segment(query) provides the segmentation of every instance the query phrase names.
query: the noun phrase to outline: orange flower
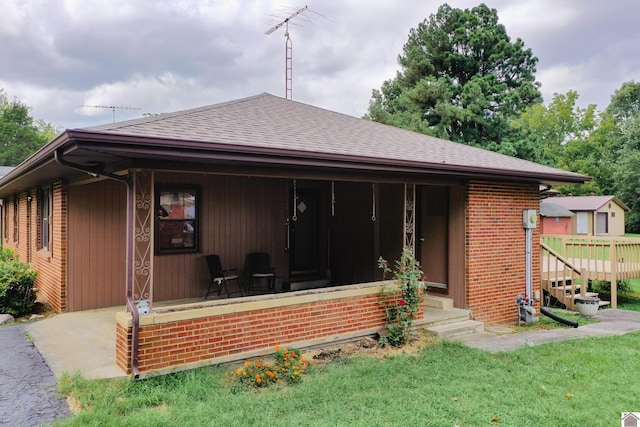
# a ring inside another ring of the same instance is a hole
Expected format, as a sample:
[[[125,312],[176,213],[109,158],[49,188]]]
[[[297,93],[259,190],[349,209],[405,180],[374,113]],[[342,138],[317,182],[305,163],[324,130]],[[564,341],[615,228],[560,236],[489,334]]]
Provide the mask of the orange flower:
[[[278,344],[276,347],[275,345],[275,350],[278,351],[280,351],[281,348]]]
[[[245,366],[250,366],[251,365],[251,361],[245,361]]]

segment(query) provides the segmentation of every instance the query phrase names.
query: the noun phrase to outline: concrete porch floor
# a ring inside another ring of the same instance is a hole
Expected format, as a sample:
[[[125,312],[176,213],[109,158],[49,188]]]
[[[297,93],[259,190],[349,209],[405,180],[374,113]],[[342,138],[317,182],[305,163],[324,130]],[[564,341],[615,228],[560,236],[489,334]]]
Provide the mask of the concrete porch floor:
[[[128,376],[116,365],[115,340],[115,323],[116,313],[125,311],[125,305],[106,308],[59,314],[28,324],[26,329],[34,344],[58,380],[64,373],[73,374],[79,372],[86,378],[97,379],[119,378]],[[164,301],[153,305],[157,307],[200,302],[203,298],[194,298],[176,301]]]
[[[115,349],[115,313],[125,311],[124,305],[106,308],[59,314],[28,324],[26,328],[30,337],[57,379],[65,373],[69,374],[80,373],[86,378],[97,379],[128,377],[116,364]],[[419,322],[419,327],[424,328],[437,324],[468,319],[468,310],[425,307],[425,319]],[[186,299],[153,303],[156,308],[169,306],[202,302],[202,298]]]

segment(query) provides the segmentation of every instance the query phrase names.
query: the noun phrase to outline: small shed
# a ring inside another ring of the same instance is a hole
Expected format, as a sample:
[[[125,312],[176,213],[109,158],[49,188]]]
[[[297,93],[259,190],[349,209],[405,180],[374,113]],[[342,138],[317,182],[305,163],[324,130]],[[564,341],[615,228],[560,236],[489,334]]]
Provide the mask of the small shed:
[[[541,226],[541,234],[567,235],[572,234],[572,224],[576,215],[574,213],[549,199],[543,199],[540,204]]]
[[[602,196],[590,196],[580,196],[554,197],[549,200],[576,214],[572,223],[572,230],[571,234],[590,235],[617,236],[621,236],[625,234],[625,213],[631,209],[628,206],[615,196],[608,195]]]

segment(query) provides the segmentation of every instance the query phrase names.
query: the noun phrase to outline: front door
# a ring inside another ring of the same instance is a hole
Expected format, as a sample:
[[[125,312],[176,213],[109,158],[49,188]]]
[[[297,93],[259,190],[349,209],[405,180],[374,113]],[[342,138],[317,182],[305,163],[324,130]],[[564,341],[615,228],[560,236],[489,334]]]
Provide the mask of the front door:
[[[465,271],[465,190],[463,186],[417,186],[416,191],[416,226],[417,232],[416,255],[426,275],[426,280],[432,283],[429,289],[429,293],[439,293],[453,299],[455,308],[466,308]]]
[[[315,189],[298,189],[295,193],[292,191],[291,196],[289,226],[289,254],[290,278],[307,278],[318,277],[320,274],[320,259],[318,235],[318,191]]]
[[[419,238],[419,260],[428,281],[446,290],[448,282],[448,262],[449,206],[448,187],[422,186],[419,190]]]

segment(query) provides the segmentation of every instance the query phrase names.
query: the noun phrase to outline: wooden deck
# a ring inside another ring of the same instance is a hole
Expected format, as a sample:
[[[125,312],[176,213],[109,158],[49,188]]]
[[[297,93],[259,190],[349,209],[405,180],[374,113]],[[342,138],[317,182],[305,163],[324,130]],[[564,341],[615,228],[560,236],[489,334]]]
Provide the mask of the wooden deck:
[[[640,278],[640,239],[622,238],[611,238],[596,236],[552,236],[544,235],[541,240],[541,285],[543,290],[571,309],[576,309],[572,299],[577,295],[588,296],[594,296],[598,294],[589,294],[585,285],[591,280],[607,281],[613,284],[620,280]],[[613,308],[617,308],[617,286],[611,286],[611,304]]]

